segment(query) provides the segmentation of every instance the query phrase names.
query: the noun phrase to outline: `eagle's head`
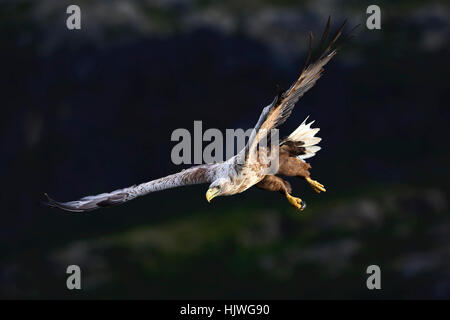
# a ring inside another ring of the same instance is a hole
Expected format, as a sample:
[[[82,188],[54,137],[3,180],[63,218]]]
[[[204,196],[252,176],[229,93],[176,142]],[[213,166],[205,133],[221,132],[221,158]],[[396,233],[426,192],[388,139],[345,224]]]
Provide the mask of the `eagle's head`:
[[[228,178],[219,178],[214,181],[209,187],[209,188],[206,193],[206,198],[209,203],[213,198],[214,198],[218,196],[229,195],[233,194],[234,185],[232,184],[230,179]]]

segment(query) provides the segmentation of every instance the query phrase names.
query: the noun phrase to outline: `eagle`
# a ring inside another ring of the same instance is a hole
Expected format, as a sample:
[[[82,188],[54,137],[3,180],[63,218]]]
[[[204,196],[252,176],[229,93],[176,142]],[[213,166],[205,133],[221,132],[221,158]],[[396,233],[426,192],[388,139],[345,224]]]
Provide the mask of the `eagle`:
[[[322,74],[324,66],[336,55],[335,43],[342,34],[346,21],[341,25],[326,47],[331,21],[330,16],[320,41],[318,58],[311,62],[313,36],[309,31],[309,48],[305,63],[299,77],[288,89],[277,94],[271,103],[263,109],[258,121],[251,134],[245,147],[234,156],[223,162],[199,165],[165,177],[107,193],[84,197],[76,201],[62,202],[55,201],[46,194],[47,200],[47,205],[71,212],[83,212],[118,205],[144,195],[155,192],[177,187],[198,184],[210,184],[205,196],[208,202],[219,196],[227,196],[241,193],[253,186],[264,190],[280,192],[292,206],[301,212],[306,207],[306,203],[300,198],[293,196],[290,183],[279,176],[298,177],[303,179],[318,193],[327,191],[323,185],[310,177],[311,166],[305,160],[312,157],[322,148],[317,145],[322,139],[316,136],[320,129],[311,127],[314,121],[307,123],[307,118],[287,137],[281,140],[271,141],[268,133],[274,131],[285,122],[290,115],[296,103],[307,91],[313,87]],[[277,160],[275,170],[267,170],[274,163],[269,156],[276,150]],[[270,140],[268,145],[261,142]]]

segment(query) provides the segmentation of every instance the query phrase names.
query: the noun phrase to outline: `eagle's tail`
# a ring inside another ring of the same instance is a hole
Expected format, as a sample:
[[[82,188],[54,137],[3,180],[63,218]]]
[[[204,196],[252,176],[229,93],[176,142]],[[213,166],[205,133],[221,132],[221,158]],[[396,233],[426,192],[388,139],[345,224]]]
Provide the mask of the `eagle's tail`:
[[[314,156],[314,155],[322,148],[316,145],[321,141],[321,138],[314,136],[319,132],[320,128],[311,128],[311,125],[315,122],[313,121],[307,124],[306,123],[308,116],[300,125],[297,129],[290,134],[287,139],[293,141],[298,142],[302,142],[301,146],[305,149],[304,153],[298,156],[298,158],[303,160]]]

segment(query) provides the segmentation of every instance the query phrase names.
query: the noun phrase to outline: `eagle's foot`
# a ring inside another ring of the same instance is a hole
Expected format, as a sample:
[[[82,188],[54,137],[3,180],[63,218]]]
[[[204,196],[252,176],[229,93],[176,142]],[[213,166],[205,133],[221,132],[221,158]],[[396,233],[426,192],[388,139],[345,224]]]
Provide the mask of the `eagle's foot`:
[[[306,206],[306,204],[302,199],[291,196],[289,193],[285,193],[286,197],[290,204],[300,211],[302,211]]]
[[[313,189],[313,190],[317,192],[317,193],[324,192],[326,191],[325,187],[320,183],[317,181],[310,179],[312,178],[307,177],[306,180],[311,186]]]

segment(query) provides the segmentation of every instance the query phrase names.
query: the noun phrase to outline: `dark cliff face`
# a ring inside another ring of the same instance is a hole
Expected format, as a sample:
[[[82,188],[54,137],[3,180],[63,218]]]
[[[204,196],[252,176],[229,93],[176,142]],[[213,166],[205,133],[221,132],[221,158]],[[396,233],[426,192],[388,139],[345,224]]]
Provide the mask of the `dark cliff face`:
[[[147,294],[135,281],[129,284],[138,296],[155,297],[159,289],[171,281],[163,270],[173,262],[184,242],[171,242],[164,234],[189,233],[191,227],[207,235],[179,260],[200,283],[202,278],[187,267],[204,263],[215,252],[231,259],[231,266],[209,265],[212,270],[225,272],[229,277],[255,272],[249,283],[265,281],[278,283],[273,292],[280,290],[292,278],[305,283],[304,289],[291,287],[285,297],[303,297],[314,291],[319,299],[328,287],[326,279],[338,278],[344,288],[341,297],[363,296],[352,276],[370,261],[385,261],[394,285],[387,297],[408,297],[407,283],[426,283],[425,297],[445,297],[449,295],[445,261],[449,239],[444,231],[448,223],[448,164],[450,156],[447,146],[449,50],[448,43],[449,23],[442,13],[449,9],[443,4],[401,4],[384,7],[382,31],[369,31],[364,27],[365,7],[329,7],[338,25],[346,12],[352,24],[363,24],[328,66],[318,84],[303,97],[280,132],[288,135],[309,114],[321,129],[322,149],[311,161],[313,176],[326,185],[328,192],[317,197],[299,181],[293,181],[294,191],[308,202],[307,218],[297,218],[280,196],[253,191],[208,206],[201,186],[159,193],[110,210],[88,215],[62,215],[38,204],[43,191],[63,201],[124,187],[181,170],[170,162],[170,152],[175,143],[170,141],[172,131],[179,128],[193,129],[194,120],[203,120],[203,128],[250,128],[255,124],[263,107],[277,94],[277,85],[286,89],[298,75],[305,57],[306,31],[313,30],[318,40],[329,13],[310,3],[276,5],[256,2],[252,8],[174,0],[159,6],[130,1],[126,8],[119,5],[109,7],[109,15],[94,5],[83,8],[83,30],[70,32],[64,26],[65,12],[63,2],[25,2],[2,4],[0,28],[1,141],[0,174],[3,186],[0,198],[3,205],[0,238],[4,252],[1,259],[0,280],[14,290],[1,292],[1,296],[32,297],[40,283],[28,283],[26,265],[41,270],[68,262],[62,252],[78,246],[81,239],[87,239],[78,254],[82,261],[94,251],[110,274],[89,295],[102,297],[107,287],[120,284],[131,263],[117,263],[124,250],[139,247],[141,235],[132,229],[144,224],[144,243],[167,243],[167,247],[154,249],[158,266],[142,261],[141,271],[132,271],[159,284]],[[333,271],[326,269],[334,249],[326,246],[333,241],[348,258],[344,266]],[[300,275],[316,263],[323,271],[322,292]],[[183,297],[187,290],[173,282],[164,297]],[[222,287],[229,297],[237,293],[225,284],[238,285],[224,276]],[[397,245],[391,252],[385,250],[392,245],[381,239],[386,232]],[[190,297],[207,295],[206,281]],[[63,293],[50,290],[40,292],[47,297],[55,297]],[[138,256],[128,253],[126,261],[140,261]],[[60,279],[49,274],[45,281],[57,283]],[[286,262],[291,267],[285,275],[280,266]],[[213,222],[216,218],[225,226],[233,226],[232,231]],[[276,246],[283,248],[281,256],[271,249]],[[105,245],[99,239],[104,235],[111,237]],[[259,291],[247,291],[245,295],[250,298]],[[265,237],[263,245],[252,244]],[[94,284],[96,266],[91,269]],[[432,260],[432,267],[421,263]],[[336,222],[344,219],[345,227]],[[321,236],[331,231],[332,237]]]

